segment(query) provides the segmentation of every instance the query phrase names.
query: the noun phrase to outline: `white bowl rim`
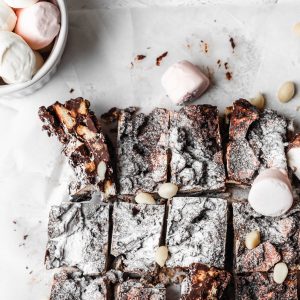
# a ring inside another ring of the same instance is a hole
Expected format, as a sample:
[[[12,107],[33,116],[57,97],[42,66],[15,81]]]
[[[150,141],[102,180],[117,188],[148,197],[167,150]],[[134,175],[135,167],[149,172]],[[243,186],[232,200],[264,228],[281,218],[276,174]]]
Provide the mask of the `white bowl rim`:
[[[61,18],[61,26],[59,34],[56,39],[52,50],[49,56],[44,64],[40,70],[34,75],[32,79],[26,82],[22,83],[4,85],[0,85],[0,96],[2,96],[15,92],[23,90],[39,81],[42,78],[51,70],[53,66],[60,57],[62,53],[61,52],[65,45],[68,31],[68,18],[66,5],[65,0],[55,0],[60,10]]]

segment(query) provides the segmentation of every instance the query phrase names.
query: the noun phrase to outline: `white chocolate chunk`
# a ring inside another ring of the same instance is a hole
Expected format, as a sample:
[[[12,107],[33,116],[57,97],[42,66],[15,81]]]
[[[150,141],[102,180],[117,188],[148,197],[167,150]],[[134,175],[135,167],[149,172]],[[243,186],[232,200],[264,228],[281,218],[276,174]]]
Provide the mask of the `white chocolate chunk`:
[[[260,93],[257,93],[259,94],[255,97],[250,99],[251,104],[257,107],[257,108],[261,110],[264,109],[265,105],[265,100],[264,96]]]
[[[282,262],[275,264],[273,275],[273,278],[276,283],[281,284],[284,282],[288,274],[288,268],[286,264]]]
[[[254,230],[247,234],[245,240],[245,245],[249,250],[253,249],[259,245],[260,243],[260,232],[256,230]]]
[[[300,179],[300,148],[298,147],[293,147],[295,148],[291,148],[287,153],[288,165],[292,170],[296,176]]]
[[[156,204],[155,200],[154,199],[151,194],[143,192],[141,192],[137,194],[135,198],[135,201],[140,204]]]
[[[160,196],[165,199],[169,199],[176,195],[178,191],[178,187],[175,184],[171,183],[163,183],[159,188],[158,192],[159,196]]]
[[[101,161],[98,165],[97,169],[97,173],[100,181],[103,181],[105,178],[105,176],[107,168],[106,163],[103,161]]]
[[[277,96],[280,102],[281,102],[285,103],[289,101],[294,97],[295,91],[295,85],[293,82],[289,81],[283,83],[280,87],[278,91]]]
[[[155,260],[157,264],[161,267],[163,267],[164,266],[166,261],[168,257],[168,248],[165,246],[160,246],[156,251],[155,256]]]

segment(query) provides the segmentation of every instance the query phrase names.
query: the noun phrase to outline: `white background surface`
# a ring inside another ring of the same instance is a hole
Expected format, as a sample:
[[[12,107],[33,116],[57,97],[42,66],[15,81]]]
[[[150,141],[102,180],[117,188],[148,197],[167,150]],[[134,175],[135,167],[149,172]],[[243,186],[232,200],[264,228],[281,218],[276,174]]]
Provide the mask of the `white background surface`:
[[[300,38],[293,35],[292,26],[300,20],[300,2],[268,0],[236,1],[173,0],[163,1],[129,0],[99,1],[69,0],[70,22],[70,33],[66,50],[61,64],[52,81],[35,94],[22,99],[0,99],[0,126],[1,130],[0,169],[0,300],[42,300],[48,298],[52,272],[45,270],[43,263],[47,234],[47,218],[50,206],[61,202],[66,196],[70,173],[60,152],[60,146],[55,139],[49,139],[45,132],[41,132],[41,123],[37,116],[38,106],[49,105],[58,100],[63,101],[76,96],[82,96],[91,100],[92,108],[100,115],[114,106],[138,105],[149,111],[153,106],[173,107],[160,86],[161,75],[168,66],[178,60],[187,59],[197,64],[206,72],[208,66],[213,79],[213,87],[196,103],[210,103],[219,105],[221,111],[236,98],[255,96],[258,91],[265,93],[269,107],[276,108],[299,121],[300,113],[295,110],[300,104],[299,93],[289,104],[279,104],[276,99],[276,92],[279,85],[286,80],[293,80],[300,85]],[[234,77],[230,82],[226,79],[224,66],[218,67],[217,59],[227,63]],[[168,55],[159,68],[155,64],[156,57],[167,51]],[[134,58],[138,53],[148,56],[142,61],[134,63]],[[229,42],[229,36],[234,38],[236,45],[234,54]],[[208,54],[203,51],[202,40],[208,44]],[[69,94],[71,87],[75,92]],[[29,236],[24,241],[24,234]]]

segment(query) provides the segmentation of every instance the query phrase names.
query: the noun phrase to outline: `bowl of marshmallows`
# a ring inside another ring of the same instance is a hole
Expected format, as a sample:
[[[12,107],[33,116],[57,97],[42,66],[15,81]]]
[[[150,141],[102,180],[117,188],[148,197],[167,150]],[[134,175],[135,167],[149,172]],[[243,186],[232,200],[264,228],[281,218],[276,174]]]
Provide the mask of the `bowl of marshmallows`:
[[[50,1],[28,0],[0,0],[0,96],[21,97],[32,93],[44,85],[51,77],[56,70],[59,63],[65,47],[67,36],[68,27],[66,6],[64,0]]]

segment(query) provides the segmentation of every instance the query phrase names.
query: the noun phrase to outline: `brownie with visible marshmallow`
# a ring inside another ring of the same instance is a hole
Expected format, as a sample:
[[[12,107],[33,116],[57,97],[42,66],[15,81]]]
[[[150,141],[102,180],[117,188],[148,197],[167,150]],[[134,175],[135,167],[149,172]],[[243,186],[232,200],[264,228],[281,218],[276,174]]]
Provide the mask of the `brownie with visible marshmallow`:
[[[200,264],[192,264],[189,268],[188,272],[188,276],[183,280],[181,287],[181,300],[202,300],[217,299],[221,299],[225,290],[230,282],[232,277],[230,273],[224,270],[217,269],[213,267],[209,268],[210,267]]]
[[[170,166],[171,178],[171,182],[177,185],[180,191],[185,193],[196,192],[202,192],[219,191],[225,189],[225,170],[223,162],[223,158],[221,141],[219,123],[219,119],[217,107],[209,105],[190,105],[170,113],[170,127],[169,144],[171,155]]]
[[[45,261],[47,269],[57,268],[65,266],[70,267],[76,267],[89,275],[100,274],[106,271],[107,264],[109,232],[109,206],[104,204],[89,202],[83,203],[65,203],[59,206],[52,206],[49,216],[48,233],[49,239],[47,245]]]
[[[286,262],[290,270],[299,267],[300,257],[300,206],[298,203],[289,211],[284,215],[277,217],[266,217],[254,211],[248,202],[235,202],[233,206],[234,245],[235,267],[236,273],[253,272],[268,272],[274,265],[280,261]],[[259,231],[261,238],[260,244],[252,250],[246,249],[245,242],[246,235],[254,230]]]
[[[297,292],[297,273],[290,273],[282,284],[275,283],[273,279],[273,274],[269,273],[264,273],[256,272],[254,273],[237,276],[235,281],[236,285],[235,300],[266,300],[270,299],[275,300],[294,300],[298,299]]]
[[[124,282],[117,285],[115,291],[115,299],[118,300],[130,300],[134,299],[149,300],[165,300],[166,298],[166,291],[165,287],[161,284],[157,285],[146,284],[141,282],[137,280],[128,280]]]
[[[174,197],[170,206],[167,224],[167,234],[166,241],[169,252],[169,257],[166,262],[166,266],[171,268],[178,267],[187,267],[193,263],[200,263],[219,268],[224,268],[227,225],[227,201],[218,198],[196,197]]]
[[[283,170],[287,170],[287,162],[285,152],[285,146],[289,129],[290,122],[284,117],[272,110],[267,109],[260,113],[257,108],[244,99],[240,99],[234,102],[232,113],[230,117],[229,140],[227,147],[226,154],[228,181],[232,183],[246,185],[251,184],[255,176],[262,170],[269,168],[278,168]]]
[[[148,115],[141,113],[137,113],[137,108],[131,107],[120,112],[119,116],[118,125],[118,174],[120,194],[126,194],[130,195],[135,194],[140,191],[147,192],[157,192],[159,185],[167,181],[167,170],[168,158],[167,154],[168,140],[169,113],[166,109],[156,108]]]
[[[54,278],[51,290],[50,300],[107,300],[111,299],[111,293],[109,284],[107,280],[103,277],[85,276],[79,271],[75,269],[64,269],[54,275]]]
[[[43,129],[47,131],[50,136],[55,135],[63,145],[63,152],[68,158],[70,164],[75,172],[76,180],[70,184],[70,193],[75,199],[91,195],[92,191],[100,191],[106,197],[115,194],[115,186],[113,178],[113,170],[111,166],[109,152],[105,138],[102,132],[100,124],[94,113],[89,109],[90,105],[89,101],[82,98],[76,98],[65,102],[65,105],[57,102],[47,108],[43,106],[39,108],[39,116],[44,124]]]
[[[111,247],[111,254],[122,261],[121,267],[123,271],[131,273],[142,274],[149,274],[156,270],[155,253],[160,243],[162,233],[165,210],[165,205],[134,204],[123,202],[115,202],[113,210],[113,227]]]

